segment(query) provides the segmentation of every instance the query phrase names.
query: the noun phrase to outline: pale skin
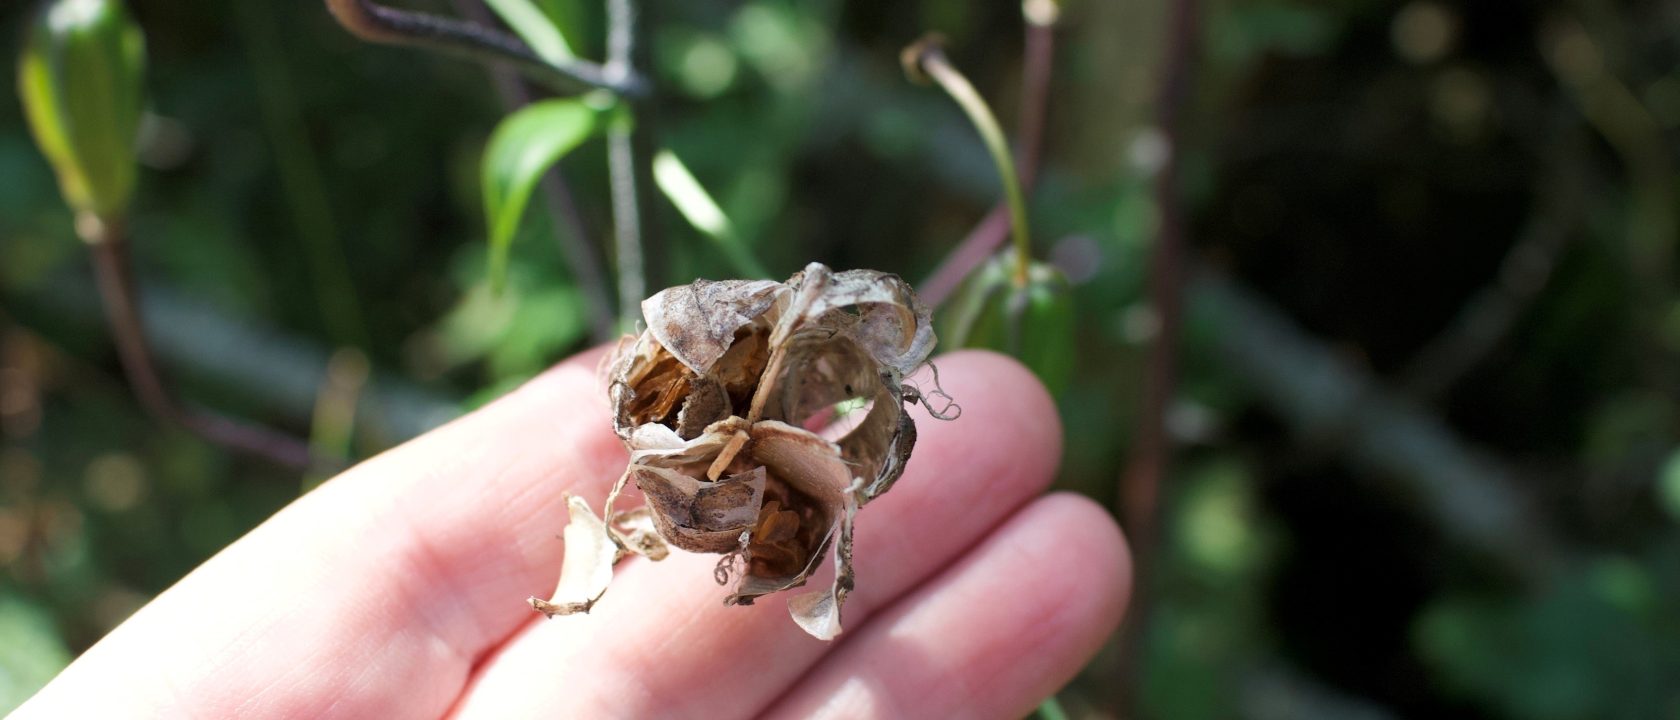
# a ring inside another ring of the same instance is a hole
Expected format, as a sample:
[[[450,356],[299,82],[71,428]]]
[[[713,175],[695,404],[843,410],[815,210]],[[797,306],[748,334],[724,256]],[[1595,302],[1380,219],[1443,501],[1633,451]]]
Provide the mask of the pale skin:
[[[921,437],[902,480],[858,515],[855,556],[857,587],[845,608],[845,633],[829,644],[807,637],[788,617],[783,595],[747,607],[725,607],[712,573],[715,556],[678,553],[658,564],[637,557],[621,563],[611,588],[589,614],[545,620],[524,602],[551,589],[560,564],[566,492],[599,505],[627,459],[610,426],[593,353],[573,358],[491,405],[345,472],[292,504],[191,573],[86,652],[18,712],[17,718],[106,717],[663,717],[1020,717],[1067,682],[1117,628],[1130,590],[1130,559],[1119,531],[1103,508],[1076,495],[1043,494],[1060,461],[1061,432],[1051,399],[1023,367],[999,355],[963,351],[938,358],[944,388],[964,406],[960,420],[943,423],[914,408]]]

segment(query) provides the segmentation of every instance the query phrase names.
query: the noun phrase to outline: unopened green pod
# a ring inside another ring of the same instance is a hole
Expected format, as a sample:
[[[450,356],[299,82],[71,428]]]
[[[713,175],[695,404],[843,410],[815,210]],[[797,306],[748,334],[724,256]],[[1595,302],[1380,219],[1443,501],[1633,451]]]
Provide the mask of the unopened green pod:
[[[971,275],[950,309],[941,337],[953,347],[993,349],[1011,355],[1033,370],[1051,391],[1058,394],[1068,386],[1074,368],[1075,354],[1075,318],[1070,284],[1062,273],[1052,265],[1035,261],[1029,265],[1026,284],[1016,284],[1013,275],[1013,254],[1007,252],[992,259]]]
[[[136,179],[135,144],[143,102],[144,40],[141,30],[118,0],[54,0],[44,5],[29,33],[19,67],[19,92],[33,136],[56,172],[65,202],[78,213],[107,221],[119,219],[129,205]]]

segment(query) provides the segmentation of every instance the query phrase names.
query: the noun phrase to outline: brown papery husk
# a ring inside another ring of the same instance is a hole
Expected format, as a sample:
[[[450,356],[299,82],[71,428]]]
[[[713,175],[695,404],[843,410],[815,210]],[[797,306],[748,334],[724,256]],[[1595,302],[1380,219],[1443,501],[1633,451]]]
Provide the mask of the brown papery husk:
[[[901,474],[916,439],[915,425],[904,409],[903,377],[927,359],[935,342],[927,310],[898,276],[863,269],[836,273],[815,262],[786,281],[701,281],[655,293],[642,304],[648,330],[621,342],[603,368],[613,406],[614,429],[632,453],[624,482],[635,482],[647,500],[646,508],[615,514],[608,499],[607,524],[573,507],[583,549],[593,548],[592,560],[577,560],[582,579],[560,585],[572,595],[544,604],[584,612],[599,597],[601,540],[611,541],[619,558],[632,553],[661,557],[667,544],[686,550],[721,554],[720,583],[739,570],[727,604],[750,604],[758,597],[803,585],[835,548],[835,579],[829,588],[792,597],[787,604],[797,624],[818,639],[831,639],[840,632],[840,611],[855,582],[851,566],[852,538],[857,509],[891,488]],[[573,565],[569,527],[567,565]]]

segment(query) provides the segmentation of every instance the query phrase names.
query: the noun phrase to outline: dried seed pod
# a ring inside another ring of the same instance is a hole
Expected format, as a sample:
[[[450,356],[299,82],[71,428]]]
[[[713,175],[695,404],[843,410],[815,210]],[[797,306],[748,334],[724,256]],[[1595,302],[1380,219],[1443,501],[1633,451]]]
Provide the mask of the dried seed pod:
[[[750,604],[758,597],[803,585],[834,546],[837,563],[832,587],[792,598],[788,607],[799,625],[817,638],[829,639],[840,633],[840,610],[854,582],[850,565],[853,521],[859,508],[893,486],[916,440],[915,427],[903,405],[918,396],[904,391],[903,378],[926,360],[936,342],[927,310],[898,276],[871,271],[834,272],[815,262],[783,284],[769,281],[702,281],[661,291],[642,303],[648,330],[622,344],[603,368],[608,380],[615,430],[631,452],[629,468],[607,501],[606,517],[623,483],[634,480],[648,500],[640,536],[628,523],[583,520],[597,542],[610,539],[622,555],[633,552],[653,557],[665,549],[646,534],[648,524],[666,544],[691,551],[724,554],[717,573],[721,584],[740,574],[726,604]],[[551,614],[586,612],[599,593],[576,598],[557,591],[553,601],[531,600],[535,607]],[[559,591],[595,592],[595,583],[562,584]]]

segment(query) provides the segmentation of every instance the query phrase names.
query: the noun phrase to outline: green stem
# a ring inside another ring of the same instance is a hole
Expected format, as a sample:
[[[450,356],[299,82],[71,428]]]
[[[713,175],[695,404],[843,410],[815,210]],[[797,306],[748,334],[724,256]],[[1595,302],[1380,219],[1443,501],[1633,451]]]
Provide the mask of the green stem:
[[[639,192],[634,166],[636,161],[629,125],[634,119],[624,117],[614,119],[614,126],[607,131],[608,148],[609,186],[613,210],[615,257],[617,274],[618,306],[622,332],[632,332],[639,314],[639,304],[646,294],[641,217],[637,196]]]
[[[906,69],[914,77],[919,74],[932,79],[960,106],[977,130],[993,161],[1000,178],[1009,209],[1015,255],[1014,280],[1017,286],[1026,286],[1031,258],[1031,247],[1024,197],[1010,149],[999,124],[984,100],[967,79],[948,60],[937,36],[928,36],[907,48],[904,57]]]
[[[577,57],[556,25],[530,0],[484,0],[484,4],[489,6],[510,28],[524,40],[534,53],[552,65],[562,66],[576,61]]]
[[[633,136],[637,119],[632,110],[622,110],[611,122],[607,130],[609,185],[613,213],[619,316],[623,332],[633,332],[641,301],[646,293],[645,257],[643,244],[644,218],[639,195],[636,149]],[[632,0],[609,0],[607,10],[607,59],[603,72],[608,78],[627,77],[632,73],[635,49],[636,9]]]
[[[658,109],[650,81],[642,80],[640,94],[627,97],[630,104],[607,128],[608,166],[614,218],[621,320],[626,331],[633,330],[640,315],[639,309],[650,281],[657,283],[663,278],[660,235],[651,195],[654,185],[651,162],[656,149],[652,135]],[[607,59],[604,68],[605,77],[614,81],[637,77],[637,67],[649,67],[648,46],[639,35],[648,24],[634,0],[607,0]]]

